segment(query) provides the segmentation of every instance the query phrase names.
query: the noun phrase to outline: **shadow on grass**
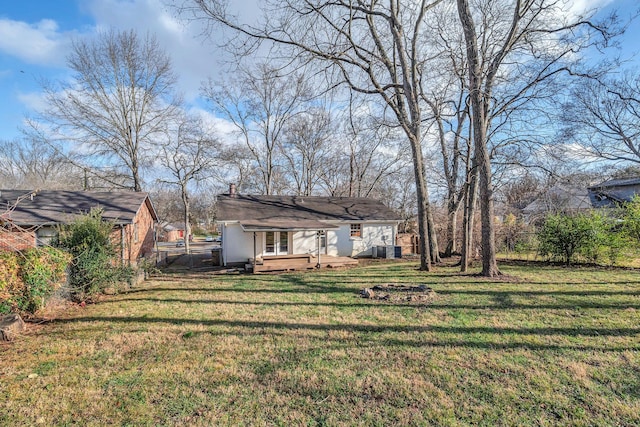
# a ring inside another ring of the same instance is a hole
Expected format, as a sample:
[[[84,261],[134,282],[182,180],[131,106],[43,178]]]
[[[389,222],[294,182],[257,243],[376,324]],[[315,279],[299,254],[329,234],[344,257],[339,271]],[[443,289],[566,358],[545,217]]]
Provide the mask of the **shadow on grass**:
[[[83,317],[52,320],[52,324],[69,324],[87,322],[140,323],[169,324],[180,325],[189,324],[260,329],[316,330],[321,331],[343,331],[363,333],[434,333],[457,334],[486,334],[509,335],[569,336],[576,337],[584,336],[595,337],[625,337],[636,336],[640,334],[640,328],[585,328],[581,327],[569,328],[539,327],[541,328],[490,327],[441,326],[433,325],[420,326],[416,325],[373,325],[351,324],[327,324],[248,321],[218,320],[212,319],[208,320],[181,318],[157,318],[145,316],[135,317],[107,316],[103,317]]]
[[[120,298],[102,301],[99,304],[112,304],[126,301],[135,302],[194,304],[215,304],[245,306],[299,307],[332,307],[341,308],[384,309],[385,307],[396,308],[461,309],[479,310],[490,309],[514,309],[537,310],[543,309],[550,310],[602,309],[619,310],[640,309],[640,304],[616,303],[607,304],[602,302],[597,303],[578,301],[569,301],[565,304],[519,304],[512,301],[511,296],[507,294],[495,298],[495,304],[460,304],[453,302],[449,304],[427,302],[427,303],[416,302],[394,303],[363,299],[361,303],[315,302],[294,302],[284,301],[280,302],[262,301],[243,301],[219,299],[194,299],[172,298]]]
[[[601,346],[573,344],[569,345],[552,343],[546,344],[526,342],[496,342],[485,339],[481,340],[479,336],[506,336],[510,338],[527,336],[589,338],[634,337],[640,335],[640,328],[555,328],[551,327],[533,328],[443,326],[387,325],[333,324],[314,324],[275,322],[219,320],[205,320],[170,318],[144,317],[82,317],[70,319],[59,319],[51,322],[56,324],[108,323],[141,324],[169,324],[178,326],[191,325],[245,329],[249,329],[264,334],[269,330],[344,332],[364,334],[356,338],[358,347],[372,340],[372,345],[382,345],[424,347],[461,347],[487,349],[513,349],[524,348],[532,350],[590,350],[614,352],[632,350],[640,350],[640,340],[633,346],[616,346],[605,343]],[[424,333],[445,335],[443,338],[430,336],[423,339],[407,339],[376,337],[368,337],[367,334],[385,334],[388,333]],[[451,335],[473,335],[467,339],[448,337]],[[216,332],[203,331],[197,333],[204,334]],[[337,340],[325,336],[323,340]],[[247,331],[241,331],[242,336],[246,335]],[[345,343],[350,340],[338,339]]]
[[[350,293],[357,294],[363,287],[363,283],[353,283],[349,286],[327,286],[320,283],[311,283],[298,279],[288,280],[293,287],[279,283],[278,287],[268,288],[247,288],[235,287],[231,288],[207,287],[157,287],[151,286],[131,289],[123,292],[122,295],[152,292],[209,292],[232,293],[271,293],[275,294],[298,293]],[[527,290],[511,290],[507,291],[501,290],[473,289],[450,289],[437,286],[436,292],[440,295],[485,295],[506,302],[513,296],[533,297],[538,296],[629,296],[633,297],[640,296],[640,290],[627,291],[591,290],[580,291],[544,290],[537,291]]]

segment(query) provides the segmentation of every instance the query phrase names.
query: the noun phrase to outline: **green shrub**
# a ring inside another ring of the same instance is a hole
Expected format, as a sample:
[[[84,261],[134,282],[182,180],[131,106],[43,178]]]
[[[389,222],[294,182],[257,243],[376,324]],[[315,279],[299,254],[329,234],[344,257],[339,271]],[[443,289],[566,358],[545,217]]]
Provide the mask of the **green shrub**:
[[[81,301],[101,292],[107,287],[120,281],[127,280],[131,275],[131,270],[127,267],[119,266],[117,260],[117,251],[111,240],[111,233],[113,229],[113,223],[102,220],[102,210],[94,209],[88,214],[80,217],[71,224],[61,226],[58,231],[58,236],[53,244],[68,251],[73,257],[70,269],[70,276],[69,281],[72,298]]]
[[[7,313],[13,311],[32,313],[43,307],[49,297],[64,284],[66,275],[65,271],[71,257],[63,251],[52,248],[32,248],[22,252],[10,252],[4,251],[0,252],[0,313]]]
[[[625,249],[629,246],[629,241],[625,234],[620,230],[620,221],[616,217],[604,214],[600,212],[593,211],[588,213],[581,213],[572,215],[564,214],[549,215],[538,232],[539,250],[543,255],[548,255],[556,259],[560,259],[568,265],[580,256],[584,260],[594,263],[603,263],[603,260],[612,265],[616,263]]]
[[[14,296],[22,294],[24,286],[24,283],[20,276],[20,268],[16,252],[0,251],[0,314],[5,314],[10,312],[14,304]]]
[[[66,276],[66,268],[71,258],[69,254],[61,250],[49,247],[33,248],[25,250],[19,259],[21,264],[21,274],[24,285],[22,297],[18,302],[18,309],[32,313],[43,307],[48,299],[63,283]]]
[[[629,237],[631,243],[637,246],[640,245],[640,197],[636,195],[631,201],[625,204],[622,216],[622,226],[621,228],[625,235]]]

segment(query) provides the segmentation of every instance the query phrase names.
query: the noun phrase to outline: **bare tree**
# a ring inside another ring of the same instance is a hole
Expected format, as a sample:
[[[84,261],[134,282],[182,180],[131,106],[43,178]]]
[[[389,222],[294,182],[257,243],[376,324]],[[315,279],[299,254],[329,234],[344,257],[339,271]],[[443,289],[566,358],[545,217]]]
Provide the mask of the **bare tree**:
[[[282,154],[285,159],[296,195],[310,196],[315,193],[322,175],[322,167],[328,163],[327,158],[330,148],[332,134],[331,129],[332,122],[330,113],[324,109],[312,108],[291,120],[286,129],[286,135],[280,145]]]
[[[466,0],[457,0],[457,10],[465,41],[468,66],[468,85],[474,146],[474,154],[479,174],[482,252],[482,275],[493,276],[500,274],[496,261],[494,219],[494,201],[490,144],[490,137],[496,118],[508,113],[510,109],[528,99],[541,83],[554,78],[562,73],[573,71],[573,63],[579,52],[595,44],[595,40],[606,39],[612,35],[609,31],[611,22],[601,25],[589,21],[589,17],[572,15],[566,8],[566,3],[555,0],[484,0],[477,2]]]
[[[222,145],[219,150],[219,159],[224,168],[216,171],[215,176],[218,181],[223,182],[236,183],[238,191],[242,193],[260,193],[261,189],[262,176],[260,172],[256,170],[253,155],[246,145],[242,141],[227,145]]]
[[[575,141],[580,147],[570,146],[575,150],[582,150],[585,155],[597,159],[615,162],[640,163],[640,74],[626,74],[619,78],[610,78],[599,81],[592,79],[582,79],[571,93],[569,101],[563,105],[563,118],[567,126],[564,137]]]
[[[13,189],[75,189],[82,188],[83,178],[83,171],[75,165],[64,155],[46,144],[42,144],[30,138],[26,138],[21,140],[5,141],[0,142],[0,188]]]
[[[332,134],[327,147],[319,177],[319,185],[325,193],[339,197],[376,197],[392,208],[394,197],[388,197],[391,193],[384,188],[395,179],[403,181],[407,166],[411,164],[411,157],[408,147],[403,142],[402,131],[391,127],[381,119],[374,117],[367,113],[352,111],[358,103],[351,100],[350,111],[337,114],[332,120]]]
[[[215,151],[218,145],[217,141],[206,134],[203,129],[201,122],[189,117],[183,117],[168,126],[166,141],[161,147],[161,154],[159,159],[162,164],[170,173],[171,178],[160,178],[159,182],[179,187],[183,210],[183,219],[186,233],[185,240],[185,252],[190,254],[190,240],[192,233],[190,221],[191,215],[190,186],[208,178],[211,169],[216,162]]]
[[[131,187],[136,191],[142,191],[143,169],[148,163],[156,137],[162,134],[166,122],[175,115],[179,101],[174,92],[175,79],[170,60],[154,38],[148,35],[141,39],[134,30],[123,32],[112,30],[101,34],[95,41],[76,40],[67,61],[69,68],[74,72],[73,79],[69,82],[61,80],[56,83],[43,82],[46,106],[40,117],[48,126],[47,137],[53,140],[71,141],[90,158],[99,159],[101,166],[115,166],[127,172]]]
[[[277,180],[283,176],[283,171],[278,171],[282,161],[279,149],[284,139],[284,131],[303,106],[309,94],[305,76],[301,73],[294,75],[283,75],[280,69],[261,62],[253,69],[245,69],[240,72],[238,78],[232,81],[217,81],[210,79],[202,88],[203,95],[208,99],[215,110],[233,123],[252,156],[253,161],[261,176],[260,192],[267,195],[277,193],[277,189],[285,186]]]
[[[194,0],[181,11],[194,13],[196,17],[203,17],[245,35],[254,40],[265,40],[290,51],[293,56],[302,55],[318,61],[331,72],[335,71],[352,91],[379,96],[395,117],[397,124],[404,132],[412,152],[418,202],[418,220],[421,239],[421,270],[431,270],[430,251],[427,242],[428,219],[432,219],[421,144],[423,135],[422,121],[423,116],[420,98],[422,75],[430,69],[426,64],[429,55],[421,47],[428,36],[424,29],[424,15],[443,0],[393,1],[384,4],[376,1],[347,1],[317,2],[309,0],[264,1],[264,26],[245,25],[238,22],[226,11],[227,2],[212,0]]]

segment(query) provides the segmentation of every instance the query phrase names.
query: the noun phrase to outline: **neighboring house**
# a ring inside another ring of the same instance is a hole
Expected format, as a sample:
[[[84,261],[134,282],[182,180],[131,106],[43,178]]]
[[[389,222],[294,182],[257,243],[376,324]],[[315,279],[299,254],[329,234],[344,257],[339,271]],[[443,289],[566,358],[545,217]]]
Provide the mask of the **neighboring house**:
[[[535,223],[543,219],[549,213],[564,213],[584,211],[592,208],[591,203],[587,189],[576,185],[566,184],[557,184],[544,192],[535,200],[524,208],[522,212],[528,223]]]
[[[184,223],[164,223],[161,225],[162,233],[162,241],[169,242],[174,242],[185,238],[185,228]]]
[[[623,204],[632,200],[635,195],[640,195],[640,177],[635,178],[621,179],[606,181],[594,186],[588,188],[588,193],[592,206],[597,208],[608,207],[618,207]]]
[[[295,196],[259,196],[234,194],[233,188],[230,193],[218,196],[216,221],[222,234],[222,261],[224,265],[239,264],[270,258],[290,258],[296,255],[325,255],[329,257],[345,257],[372,256],[372,247],[394,245],[400,217],[379,201],[363,198]]]
[[[31,191],[13,190],[0,190],[0,249],[9,250],[19,250],[49,244],[54,236],[58,225],[72,222],[80,215],[88,213],[93,208],[102,209],[102,218],[115,224],[112,239],[119,249],[122,263],[135,263],[139,258],[150,257],[153,253],[155,238],[154,226],[157,220],[157,215],[147,193],[131,192],[58,191],[54,190]]]

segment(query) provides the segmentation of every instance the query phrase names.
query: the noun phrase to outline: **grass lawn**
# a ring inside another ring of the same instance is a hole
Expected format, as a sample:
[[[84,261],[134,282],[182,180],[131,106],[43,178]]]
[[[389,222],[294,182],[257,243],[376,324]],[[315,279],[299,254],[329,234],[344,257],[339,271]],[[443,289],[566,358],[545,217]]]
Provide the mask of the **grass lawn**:
[[[640,425],[640,272],[632,270],[501,265],[511,280],[490,281],[440,266],[434,273],[420,273],[412,263],[376,264],[355,269],[274,275],[163,275],[124,294],[105,298],[97,304],[69,309],[52,322],[30,327],[31,331],[13,343],[0,345],[0,425],[381,425]],[[362,287],[391,282],[426,284],[437,292],[430,302],[387,302],[359,298]]]

